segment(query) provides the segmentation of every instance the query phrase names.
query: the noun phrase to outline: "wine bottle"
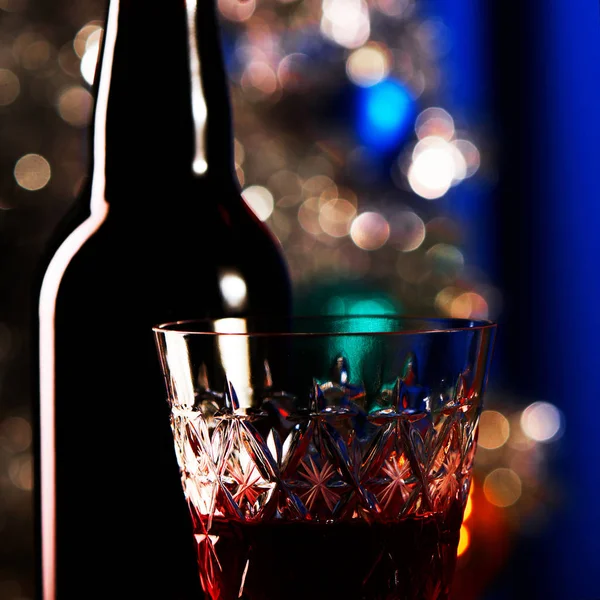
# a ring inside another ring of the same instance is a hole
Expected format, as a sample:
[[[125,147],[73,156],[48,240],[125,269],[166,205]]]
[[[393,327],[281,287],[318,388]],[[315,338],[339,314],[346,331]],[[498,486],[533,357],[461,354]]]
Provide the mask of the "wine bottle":
[[[226,68],[214,0],[110,0],[94,86],[95,106],[91,131],[89,176],[77,201],[50,243],[40,274],[38,319],[39,333],[34,345],[39,359],[39,408],[36,468],[41,596],[44,600],[92,598],[149,598],[196,600],[201,596],[189,510],[185,502],[169,422],[169,409],[151,328],[160,322],[203,317],[217,318],[291,314],[291,285],[280,245],[244,201],[234,170],[232,120]]]

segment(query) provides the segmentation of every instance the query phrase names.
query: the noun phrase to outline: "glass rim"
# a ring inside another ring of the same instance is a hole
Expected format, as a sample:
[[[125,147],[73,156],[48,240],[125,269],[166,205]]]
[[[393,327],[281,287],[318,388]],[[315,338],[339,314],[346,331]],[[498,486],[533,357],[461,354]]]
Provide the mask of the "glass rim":
[[[497,321],[485,319],[470,319],[455,317],[439,317],[407,315],[396,313],[387,314],[371,314],[359,315],[355,314],[337,315],[247,316],[214,318],[198,318],[164,322],[152,326],[152,331],[156,334],[203,335],[208,336],[271,337],[323,337],[346,336],[396,336],[421,335],[472,331],[493,330],[497,329]],[[385,321],[393,320],[407,322],[415,325],[419,323],[427,325],[404,329],[386,330],[326,331],[229,331],[225,330],[217,331],[197,328],[202,324],[206,326],[217,322],[230,321],[245,321],[257,323],[268,323],[281,322],[282,318],[290,322],[302,322],[307,323],[311,321],[324,323],[342,320],[355,321],[363,320],[368,321],[378,320]]]

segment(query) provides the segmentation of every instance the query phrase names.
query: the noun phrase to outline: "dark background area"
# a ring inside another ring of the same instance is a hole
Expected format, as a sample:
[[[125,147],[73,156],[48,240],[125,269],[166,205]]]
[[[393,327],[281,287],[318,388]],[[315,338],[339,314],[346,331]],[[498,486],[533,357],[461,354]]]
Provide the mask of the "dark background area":
[[[530,0],[518,4],[477,0],[346,0],[251,1],[224,0],[220,3],[234,106],[238,175],[248,201],[260,212],[284,245],[301,306],[311,312],[359,312],[399,310],[448,316],[490,317],[500,323],[495,355],[476,466],[472,513],[465,522],[470,539],[458,561],[457,600],[599,600],[600,588],[596,574],[600,545],[598,410],[600,259],[600,107],[600,20],[598,3]],[[81,66],[103,23],[105,3],[97,0],[41,2],[32,0],[0,0],[0,589],[0,600],[33,599],[33,559],[30,352],[31,283],[43,244],[75,198],[86,165],[91,89]],[[424,134],[424,121],[440,152],[411,184],[406,160]],[[455,185],[444,187],[450,141],[468,139],[477,148],[479,160],[454,163]],[[363,20],[366,9],[370,26],[368,35],[345,20],[341,29],[329,26],[344,13]],[[427,199],[418,193],[424,176],[438,197]],[[433,122],[418,118],[429,108],[444,109]],[[390,117],[369,122],[369,105]],[[157,73],[157,84],[168,87],[168,73]],[[147,42],[160,43],[159,23]],[[364,136],[365,127],[380,133],[375,139]],[[456,175],[467,162],[470,177]],[[367,54],[351,56],[365,46],[373,52]],[[387,136],[392,140],[384,149],[378,142]]]

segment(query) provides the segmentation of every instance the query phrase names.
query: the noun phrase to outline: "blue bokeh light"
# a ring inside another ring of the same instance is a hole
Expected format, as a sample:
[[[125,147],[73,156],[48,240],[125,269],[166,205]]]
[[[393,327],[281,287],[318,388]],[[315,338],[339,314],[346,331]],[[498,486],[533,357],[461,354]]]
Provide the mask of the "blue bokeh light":
[[[415,101],[411,94],[404,84],[394,79],[386,79],[370,87],[360,89],[358,99],[357,130],[363,144],[373,149],[384,151],[393,149],[401,142],[407,133],[415,117]]]

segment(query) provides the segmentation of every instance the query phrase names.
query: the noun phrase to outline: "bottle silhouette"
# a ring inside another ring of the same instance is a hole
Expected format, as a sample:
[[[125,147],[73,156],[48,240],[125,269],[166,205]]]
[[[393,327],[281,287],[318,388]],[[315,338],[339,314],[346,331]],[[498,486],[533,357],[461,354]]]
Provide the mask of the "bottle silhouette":
[[[286,265],[278,243],[243,201],[234,172],[232,124],[225,69],[214,0],[109,0],[102,50],[94,83],[96,103],[92,128],[89,176],[78,199],[50,243],[40,271],[34,347],[40,391],[36,456],[36,506],[40,563],[39,594],[44,600],[146,598],[189,600],[202,598],[189,512],[183,494],[169,423],[169,410],[151,327],[161,322],[204,317],[287,315],[291,312],[291,290]]]

